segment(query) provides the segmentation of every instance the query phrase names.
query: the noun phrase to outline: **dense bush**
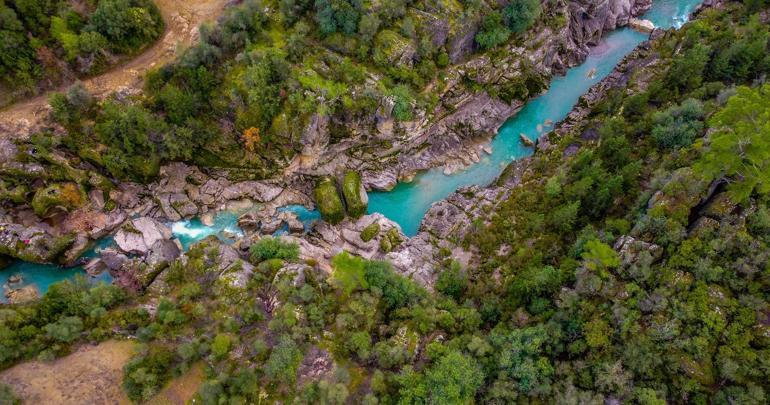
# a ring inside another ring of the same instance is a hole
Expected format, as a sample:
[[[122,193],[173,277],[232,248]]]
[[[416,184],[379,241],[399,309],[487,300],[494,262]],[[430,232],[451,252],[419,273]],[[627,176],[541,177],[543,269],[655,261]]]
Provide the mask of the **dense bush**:
[[[123,386],[130,399],[137,402],[145,401],[151,398],[170,379],[172,362],[174,358],[174,354],[163,346],[157,345],[150,345],[152,346],[142,348],[142,353],[128,362],[124,367],[124,375]]]
[[[255,243],[251,245],[249,249],[251,262],[258,263],[270,259],[293,260],[298,259],[299,253],[299,246],[295,243],[286,242],[278,238],[267,236],[260,239]]]
[[[654,125],[651,133],[654,140],[660,148],[674,149],[692,144],[695,138],[701,135],[704,127],[703,119],[704,113],[702,104],[696,100],[691,99],[687,99],[679,106],[675,106],[660,112],[655,113],[653,117]]]

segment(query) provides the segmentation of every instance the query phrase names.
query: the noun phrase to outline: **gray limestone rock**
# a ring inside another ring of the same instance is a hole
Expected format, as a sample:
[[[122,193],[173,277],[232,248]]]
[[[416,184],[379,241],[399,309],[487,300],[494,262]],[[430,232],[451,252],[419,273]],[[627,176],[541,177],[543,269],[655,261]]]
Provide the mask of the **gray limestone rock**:
[[[168,227],[156,220],[148,217],[140,217],[126,222],[117,233],[114,238],[116,243],[120,250],[126,253],[145,255],[158,240],[169,240],[172,236],[171,230]]]

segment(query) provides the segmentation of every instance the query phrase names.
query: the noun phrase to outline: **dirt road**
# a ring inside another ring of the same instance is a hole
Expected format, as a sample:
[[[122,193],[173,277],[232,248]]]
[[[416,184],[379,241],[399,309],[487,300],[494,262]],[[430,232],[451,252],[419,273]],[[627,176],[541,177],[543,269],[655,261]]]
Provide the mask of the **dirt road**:
[[[149,69],[172,60],[179,51],[198,39],[198,28],[201,23],[215,20],[221,13],[229,0],[154,0],[160,10],[166,25],[166,29],[161,39],[136,57],[123,63],[100,75],[83,81],[87,89],[97,96],[104,96],[115,90],[141,86],[142,75]],[[9,127],[27,127],[44,116],[51,91],[41,95],[15,103],[0,111],[0,125],[4,124]],[[62,91],[70,85],[65,85],[56,91]]]

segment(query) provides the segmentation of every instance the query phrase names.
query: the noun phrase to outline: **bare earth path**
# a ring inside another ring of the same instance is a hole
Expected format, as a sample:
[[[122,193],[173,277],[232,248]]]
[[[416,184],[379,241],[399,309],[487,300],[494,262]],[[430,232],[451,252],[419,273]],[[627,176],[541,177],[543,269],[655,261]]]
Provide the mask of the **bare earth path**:
[[[123,63],[100,75],[83,81],[87,89],[97,96],[104,96],[115,90],[140,86],[143,73],[149,69],[172,60],[184,48],[198,39],[198,26],[203,22],[216,20],[229,0],[154,0],[160,10],[166,25],[166,30],[159,41],[134,58]],[[15,103],[0,111],[0,124],[15,126],[24,123],[28,125],[37,121],[45,112],[50,92]],[[69,86],[64,86],[57,91],[65,90]]]

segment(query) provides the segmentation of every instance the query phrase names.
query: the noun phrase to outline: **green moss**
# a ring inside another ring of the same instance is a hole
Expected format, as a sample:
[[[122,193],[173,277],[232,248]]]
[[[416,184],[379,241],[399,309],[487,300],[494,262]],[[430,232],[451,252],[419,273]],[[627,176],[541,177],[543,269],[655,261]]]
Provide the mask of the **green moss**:
[[[374,222],[363,229],[360,235],[361,239],[365,242],[367,242],[371,240],[378,235],[380,231],[380,226],[378,222]]]
[[[362,187],[361,178],[359,173],[351,170],[345,173],[342,184],[342,190],[348,214],[352,217],[358,218],[366,213],[368,205],[368,199],[364,190],[361,194]]]
[[[18,204],[24,203],[26,200],[26,196],[29,191],[28,187],[24,184],[18,185],[12,187],[7,185],[3,182],[0,182],[0,201],[7,200],[12,202]]]
[[[34,211],[39,217],[45,217],[51,214],[54,209],[61,209],[69,212],[83,205],[86,200],[85,192],[76,183],[56,183],[44,188],[38,189],[33,198],[31,204]]]
[[[323,178],[315,188],[315,193],[316,203],[323,219],[332,224],[336,224],[342,221],[345,216],[345,212],[343,204],[337,189],[333,180],[329,178]]]

